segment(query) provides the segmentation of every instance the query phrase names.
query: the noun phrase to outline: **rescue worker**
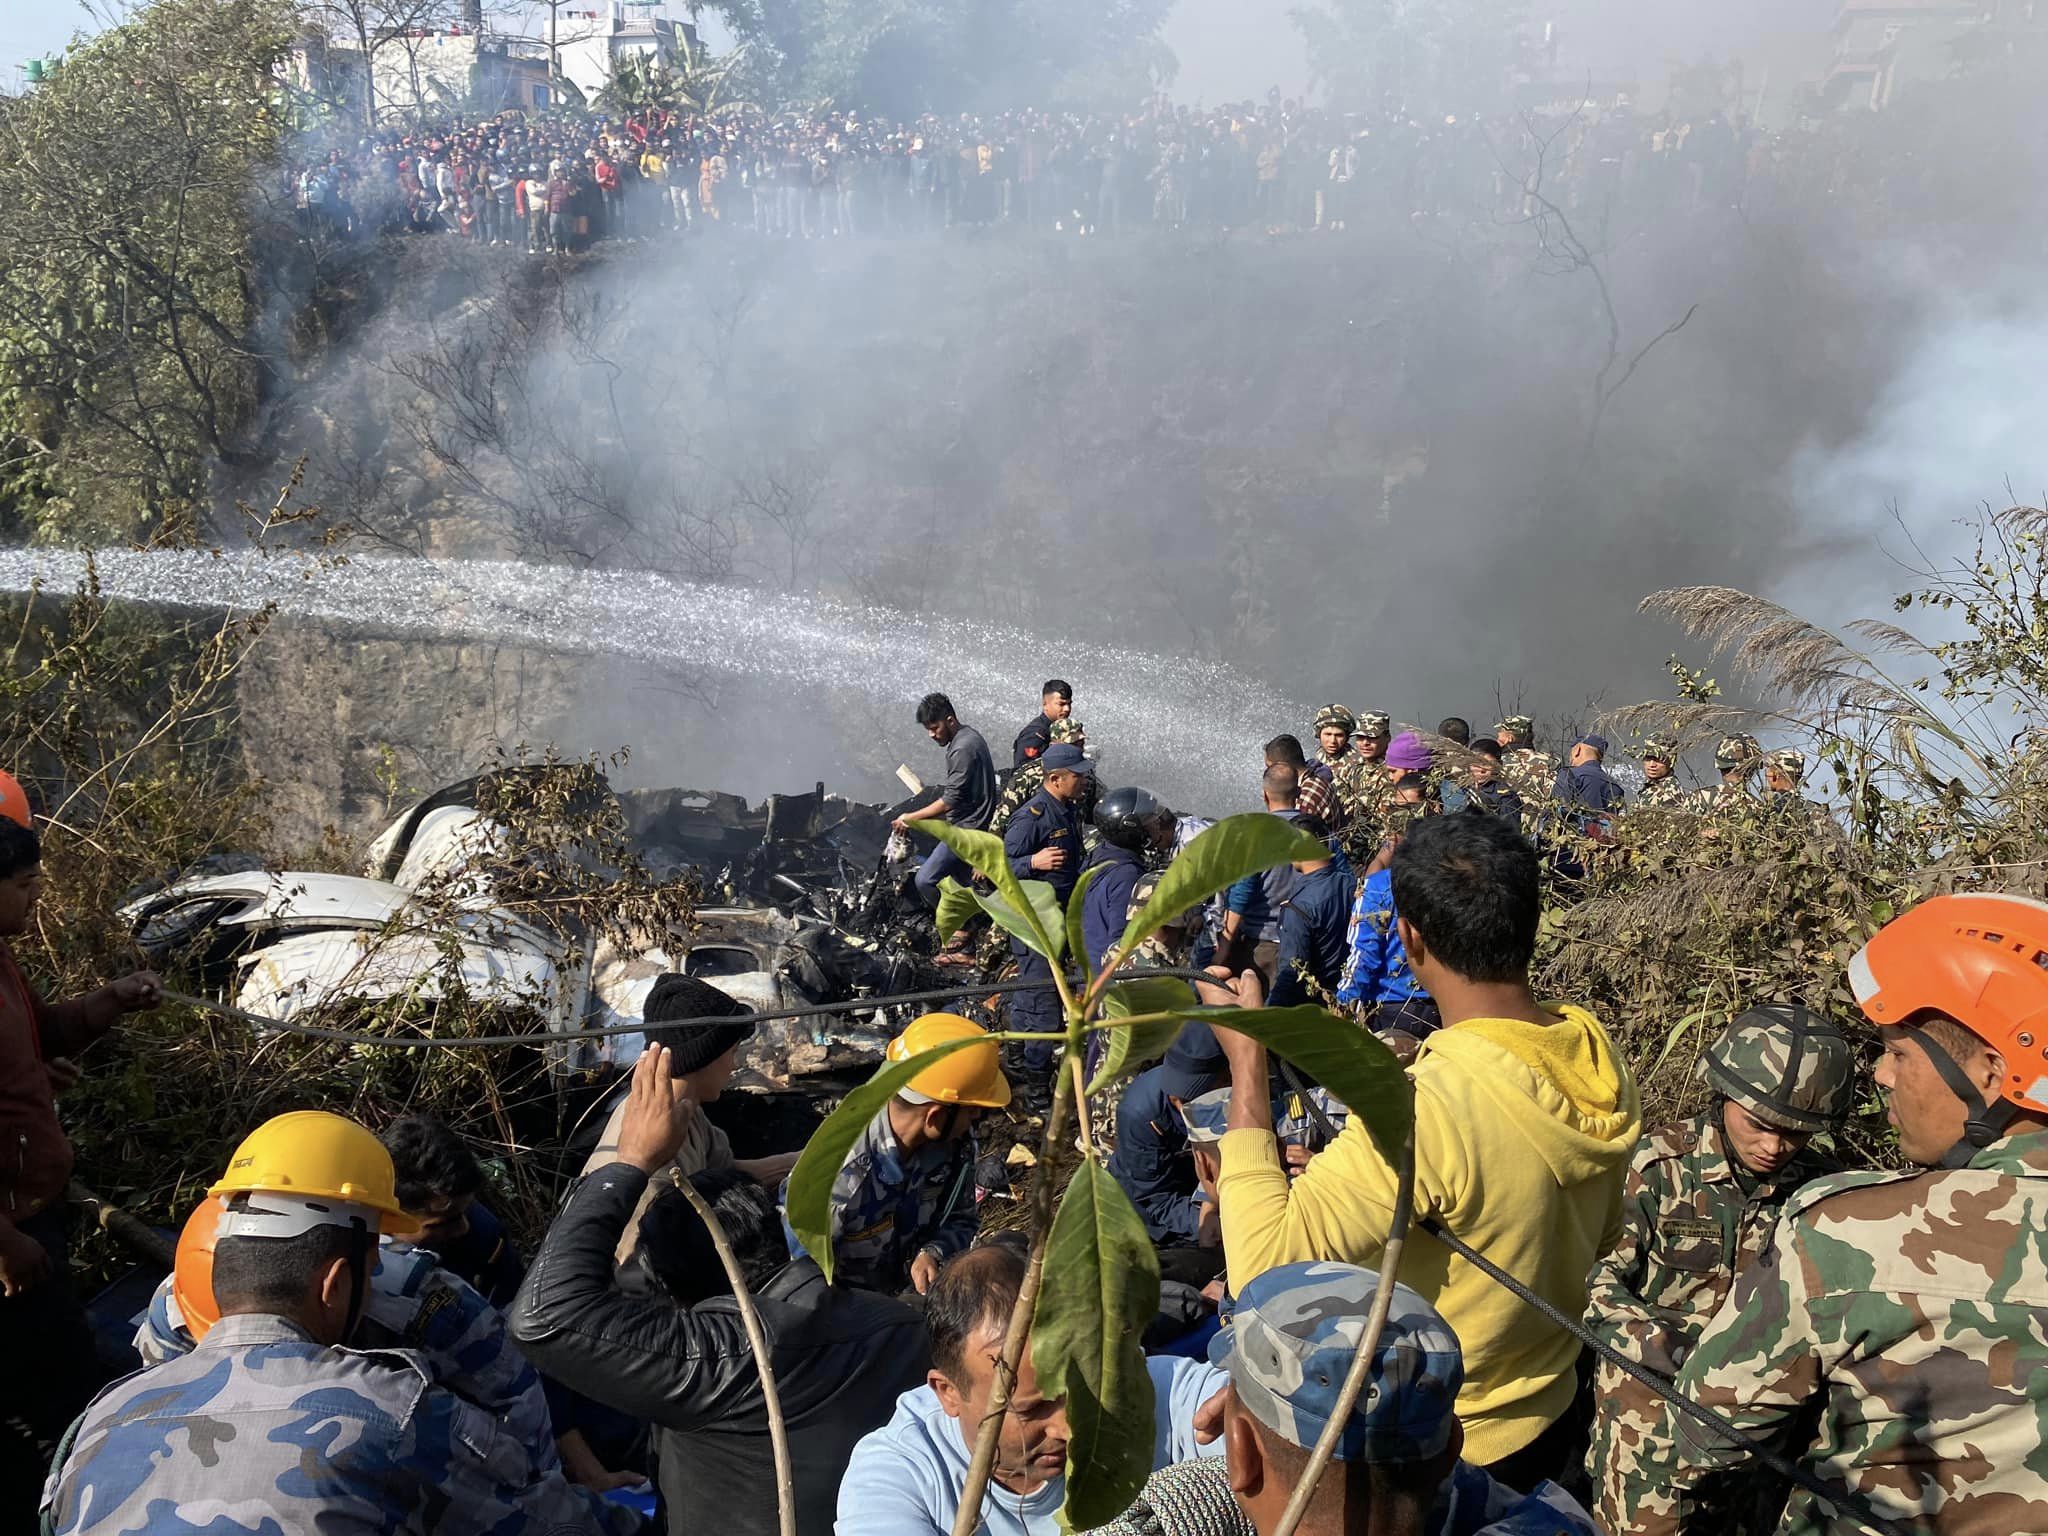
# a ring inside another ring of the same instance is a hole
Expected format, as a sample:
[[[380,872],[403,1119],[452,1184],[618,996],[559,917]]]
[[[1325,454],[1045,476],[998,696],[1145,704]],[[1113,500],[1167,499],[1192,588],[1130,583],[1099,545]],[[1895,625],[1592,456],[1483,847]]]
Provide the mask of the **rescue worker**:
[[[1042,749],[1012,774],[997,801],[995,810],[987,829],[998,836],[1003,835],[1018,810],[1034,796],[1043,783],[1044,770]],[[1051,724],[1049,744],[1068,744],[1085,751],[1085,725],[1069,715]],[[1086,808],[1092,816],[1093,803]],[[1090,802],[1095,799],[1091,785]]]
[[[259,1531],[476,1532],[503,1529],[626,1533],[644,1529],[643,1516],[567,1484],[553,1458],[552,1438],[501,1422],[487,1409],[437,1385],[426,1358],[408,1349],[346,1349],[370,1300],[369,1277],[380,1234],[409,1235],[416,1225],[397,1205],[390,1156],[368,1130],[337,1115],[309,1110],[277,1117],[245,1137],[207,1198],[219,1204],[206,1287],[219,1315],[191,1352],[115,1383],[89,1406],[45,1493],[45,1520],[60,1535],[178,1528],[253,1535]]]
[[[1558,770],[1552,789],[1553,796],[1566,810],[1582,813],[1606,813],[1620,808],[1625,799],[1624,790],[1606,773],[1603,759],[1610,745],[1604,737],[1589,733],[1578,738],[1571,749],[1569,765]]]
[[[1054,742],[1062,738],[1052,733],[1058,724],[1072,714],[1072,686],[1062,679],[1050,679],[1043,684],[1041,712],[1022,728],[1013,742],[1013,773],[1020,771],[1037,758]]]
[[[1168,1278],[1201,1286],[1222,1269],[1221,1236],[1216,1206],[1197,1202],[1198,1181],[1191,1157],[1186,1106],[1224,1084],[1228,1065],[1210,1027],[1196,1020],[1183,1026],[1159,1063],[1134,1077],[1119,1098],[1116,1111],[1116,1144],[1107,1168],[1132,1202],[1160,1254],[1162,1273]]]
[[[1092,768],[1078,747],[1063,742],[1048,748],[1039,760],[1045,777],[1037,793],[1019,809],[1004,832],[1005,852],[1013,873],[1021,880],[1039,880],[1050,886],[1062,910],[1078,881],[1083,853],[1083,825],[1080,804],[1092,778]],[[1010,994],[1010,1027],[1019,1031],[1056,1032],[1066,1027],[1057,989],[1051,983],[1050,961],[1013,936],[1010,944],[1018,963],[1017,981],[1049,983]],[[1028,1042],[1021,1053],[1025,1079],[1021,1104],[1035,1113],[1045,1104],[1057,1042],[1044,1040]]]
[[[1619,1235],[1620,1194],[1640,1128],[1633,1075],[1596,1020],[1581,1008],[1537,1002],[1529,979],[1541,911],[1538,856],[1520,834],[1497,818],[1466,814],[1417,821],[1396,853],[1392,874],[1399,930],[1414,975],[1438,1004],[1444,1026],[1423,1043],[1415,1067],[1415,1201],[1497,1265],[1529,1280],[1551,1305],[1576,1316],[1584,1310],[1586,1274]],[[1221,1146],[1220,1196],[1227,1268],[1239,1294],[1264,1269],[1308,1259],[1370,1260],[1382,1251],[1397,1174],[1357,1117],[1290,1182],[1269,1123],[1267,1050],[1262,1043],[1211,1021],[1232,1068],[1231,1129]],[[1583,1463],[1582,1431],[1571,1416],[1579,1343],[1419,1231],[1410,1237],[1408,1264],[1472,1355],[1460,1409],[1473,1458],[1511,1486],[1525,1488]],[[1250,997],[1203,988],[1215,1005],[1255,1004]]]
[[[1724,1301],[1738,1273],[1767,1251],[1786,1203],[1803,1184],[1841,1166],[1809,1143],[1816,1134],[1836,1129],[1854,1106],[1855,1050],[1835,1025],[1797,1005],[1756,1007],[1730,1023],[1702,1058],[1698,1072],[1715,1089],[1716,1100],[1699,1114],[1648,1133],[1637,1148],[1623,1191],[1623,1237],[1593,1271],[1586,1322],[1590,1331],[1627,1358],[1667,1378],[1675,1375],[1699,1334]],[[1612,1536],[1634,1536],[1642,1519],[1671,1507],[1662,1485],[1644,1479],[1645,1450],[1665,1432],[1663,1399],[1615,1366],[1602,1360],[1595,1367],[1595,1420],[1587,1467],[1602,1527]],[[1745,1506],[1777,1508],[1785,1497],[1783,1482],[1758,1465],[1759,1480]]]
[[[1367,1379],[1336,1442],[1332,1464],[1318,1483],[1297,1528],[1305,1536],[1342,1536],[1354,1532],[1405,1532],[1420,1536],[1597,1536],[1585,1511],[1555,1482],[1535,1481],[1526,1493],[1498,1482],[1463,1458],[1465,1435],[1454,1407],[1466,1375],[1459,1339],[1435,1308],[1413,1289],[1397,1284]],[[1336,1410],[1382,1279],[1370,1270],[1342,1263],[1302,1262],[1271,1268],[1245,1285],[1228,1326],[1209,1345],[1210,1360],[1228,1369],[1230,1387],[1220,1408],[1225,1470],[1200,1461],[1172,1471],[1188,1481],[1184,1500],[1199,1487],[1226,1483],[1242,1513],[1244,1526],[1212,1518],[1192,1528],[1269,1534],[1277,1529],[1325,1427]],[[1159,1499],[1161,1474],[1156,1475],[1146,1494]]]
[[[892,830],[903,834],[916,821],[938,818],[971,830],[986,830],[997,800],[997,781],[988,746],[977,730],[960,722],[951,701],[943,693],[926,694],[917,707],[917,722],[946,754],[946,772],[933,801],[893,819]],[[915,876],[916,889],[928,908],[936,912],[944,878],[966,880],[972,877],[972,867],[943,842],[936,842]]]
[[[1354,808],[1350,792],[1338,783],[1340,774],[1349,780],[1356,768],[1351,740],[1357,722],[1350,709],[1339,705],[1326,705],[1317,712],[1313,722],[1318,749],[1305,765],[1308,773],[1323,781],[1335,803],[1335,813],[1329,824],[1338,827],[1348,823]],[[1277,755],[1268,751],[1268,766],[1287,760],[1284,751]]]
[[[552,1436],[552,1417],[540,1377],[510,1339],[503,1314],[465,1281],[441,1265],[433,1251],[413,1246],[408,1235],[380,1235],[351,1344],[364,1350],[403,1350],[418,1355],[435,1384],[482,1408],[535,1449]],[[177,1244],[173,1272],[160,1283],[137,1328],[132,1345],[147,1366],[189,1355],[221,1317],[211,1276],[229,1205],[211,1194],[188,1217]]]
[[[1807,770],[1805,754],[1796,747],[1779,747],[1764,755],[1763,768],[1764,790],[1763,805],[1765,816],[1774,818],[1804,817],[1816,832],[1831,833],[1840,831],[1826,806],[1803,797],[1800,792]]]
[[[1720,783],[1697,790],[1688,799],[1686,807],[1700,814],[1710,814],[1735,808],[1753,800],[1751,780],[1763,764],[1761,750],[1755,738],[1747,733],[1734,733],[1722,738],[1717,744],[1714,756],[1715,766],[1720,776]]]
[[[1378,711],[1357,712],[1351,740],[1352,748],[1344,768],[1333,775],[1340,802],[1348,809],[1342,845],[1354,868],[1366,869],[1385,837],[1388,811],[1398,777],[1384,761],[1392,734],[1390,716]]]
[[[2015,895],[1937,896],[1889,921],[1851,960],[1848,977],[1862,1011],[1878,1028],[1882,1051],[1874,1073],[1910,1169],[1849,1172],[1808,1184],[1788,1203],[1767,1256],[1745,1270],[1685,1361],[1675,1388],[1756,1438],[1798,1434],[1791,1453],[1809,1474],[1846,1495],[1831,1506],[1795,1489],[1778,1528],[1782,1536],[1844,1536],[1867,1529],[1847,1498],[1904,1529],[1955,1532],[2048,1530],[2048,1386],[2042,1318],[2048,1314],[2048,1075],[2042,1019],[2048,1016],[2048,904]],[[1688,1420],[1678,1422],[1670,1476],[1677,1514],[1652,1529],[1708,1531],[1750,1458],[1747,1450]]]
[[[1083,932],[1090,962],[1102,966],[1128,924],[1132,896],[1150,861],[1171,846],[1175,821],[1151,792],[1136,786],[1116,789],[1101,798],[1093,820],[1102,840],[1085,868],[1099,870],[1088,885],[1083,904]]]
[[[1640,807],[1671,809],[1683,807],[1687,797],[1674,772],[1676,749],[1672,743],[1662,738],[1652,738],[1645,743],[1642,752],[1643,785],[1636,797],[1636,804]]]
[[[1297,880],[1279,910],[1279,950],[1268,1001],[1272,1007],[1286,1007],[1316,1000],[1310,984],[1326,997],[1337,993],[1348,957],[1347,935],[1354,893],[1351,867],[1342,852],[1328,851],[1321,857],[1292,863]],[[1328,837],[1327,829],[1308,817],[1297,818],[1296,828],[1321,842]]]
[[[1505,716],[1496,726],[1496,740],[1502,749],[1501,783],[1522,801],[1527,818],[1548,801],[1560,765],[1555,757],[1538,749],[1533,743],[1533,720],[1529,715],[1516,713]]]
[[[924,1068],[879,1111],[850,1151],[835,1180],[831,1198],[835,1282],[893,1294],[909,1289],[925,1294],[945,1260],[969,1247],[977,1230],[974,1173],[977,1151],[972,1129],[984,1110],[1004,1108],[1011,1100],[1011,1087],[1001,1070],[998,1044],[992,1040],[956,1051]],[[935,1013],[917,1019],[887,1047],[887,1061],[900,1062],[955,1039],[986,1037],[980,1026],[959,1015]],[[787,1179],[781,1190],[790,1255],[805,1253],[786,1221]]]

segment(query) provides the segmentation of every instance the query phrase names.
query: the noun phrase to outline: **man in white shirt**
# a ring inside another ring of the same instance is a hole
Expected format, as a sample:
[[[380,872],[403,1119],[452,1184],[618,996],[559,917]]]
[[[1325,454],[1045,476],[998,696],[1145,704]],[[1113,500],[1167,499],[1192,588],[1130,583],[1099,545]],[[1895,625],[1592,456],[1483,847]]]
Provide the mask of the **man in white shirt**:
[[[968,1251],[947,1265],[926,1297],[934,1367],[925,1386],[902,1395],[890,1423],[859,1441],[841,1484],[835,1536],[950,1536],[980,1423],[984,1416],[1025,1265],[1015,1248],[992,1244]],[[994,1469],[983,1499],[981,1530],[989,1536],[1056,1536],[1065,1495],[1064,1473],[1069,1435],[1063,1400],[1041,1397],[1027,1346],[1006,1412]],[[1223,1444],[1196,1445],[1196,1412],[1228,1384],[1226,1373],[1199,1360],[1161,1357],[1147,1360],[1155,1394],[1155,1468],[1201,1456],[1220,1456]]]

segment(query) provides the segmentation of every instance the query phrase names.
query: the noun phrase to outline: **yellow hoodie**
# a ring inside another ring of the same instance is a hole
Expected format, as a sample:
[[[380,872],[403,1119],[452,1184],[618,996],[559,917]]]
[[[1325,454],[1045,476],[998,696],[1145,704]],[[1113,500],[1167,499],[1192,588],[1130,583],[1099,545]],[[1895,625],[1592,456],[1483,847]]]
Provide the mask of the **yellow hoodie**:
[[[1589,1271],[1620,1235],[1622,1185],[1640,1129],[1636,1086],[1599,1023],[1584,1009],[1546,1006],[1557,1022],[1541,1025],[1506,1019],[1470,1019],[1428,1037],[1411,1069],[1416,1098],[1415,1217],[1430,1216],[1571,1317],[1584,1312]],[[1377,1268],[1392,1208],[1396,1175],[1355,1119],[1289,1186],[1271,1132],[1236,1129],[1222,1138],[1218,1196],[1229,1279],[1236,1293],[1269,1267],[1326,1258]],[[1466,1433],[1465,1459],[1484,1466],[1525,1447],[1565,1410],[1574,1392],[1578,1343],[1425,1233],[1414,1230],[1398,1278],[1435,1304],[1461,1340],[1466,1378],[1457,1405]]]

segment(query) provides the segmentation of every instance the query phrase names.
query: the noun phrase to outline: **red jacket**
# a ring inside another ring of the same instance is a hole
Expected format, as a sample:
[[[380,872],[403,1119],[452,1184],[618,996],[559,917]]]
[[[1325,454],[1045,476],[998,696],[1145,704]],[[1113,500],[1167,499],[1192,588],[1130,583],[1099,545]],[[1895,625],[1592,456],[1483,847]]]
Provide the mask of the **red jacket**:
[[[51,1082],[45,1069],[40,1000],[23,978],[10,952],[0,943],[0,1216],[22,1221],[61,1196],[69,1180],[73,1159],[72,1149],[58,1119]]]

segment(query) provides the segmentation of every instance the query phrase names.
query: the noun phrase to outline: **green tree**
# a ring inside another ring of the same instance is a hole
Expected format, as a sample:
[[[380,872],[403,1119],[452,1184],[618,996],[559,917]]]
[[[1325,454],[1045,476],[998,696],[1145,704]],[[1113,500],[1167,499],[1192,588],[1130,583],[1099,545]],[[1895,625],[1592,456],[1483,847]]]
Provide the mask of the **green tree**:
[[[275,72],[291,42],[291,13],[280,0],[155,0],[123,24],[74,49],[48,82],[0,112],[0,359],[0,480],[18,528],[73,538],[151,534],[190,523],[211,462],[253,463],[249,426],[278,379],[278,361],[261,340],[263,239],[276,232],[272,178],[285,128],[285,99]]]

